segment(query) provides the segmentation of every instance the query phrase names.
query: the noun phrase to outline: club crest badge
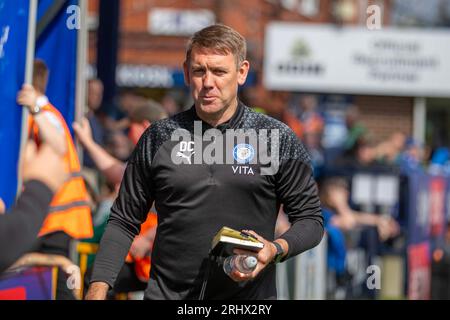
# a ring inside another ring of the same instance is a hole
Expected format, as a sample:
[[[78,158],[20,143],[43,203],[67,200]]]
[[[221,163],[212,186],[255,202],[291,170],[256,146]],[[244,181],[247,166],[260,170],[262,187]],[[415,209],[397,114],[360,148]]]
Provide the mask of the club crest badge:
[[[255,153],[254,149],[251,145],[247,144],[239,144],[234,147],[233,152],[233,156],[236,161],[241,164],[247,164],[251,162],[254,157]]]

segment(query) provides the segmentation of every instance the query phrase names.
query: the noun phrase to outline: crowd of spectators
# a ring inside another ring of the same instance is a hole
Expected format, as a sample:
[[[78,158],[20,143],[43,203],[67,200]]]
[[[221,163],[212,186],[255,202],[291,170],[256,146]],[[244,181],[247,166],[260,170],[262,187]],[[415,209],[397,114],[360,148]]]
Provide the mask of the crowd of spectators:
[[[328,273],[333,280],[327,282],[327,298],[374,298],[373,292],[364,289],[366,283],[356,283],[357,276],[348,259],[349,253],[362,252],[365,267],[372,264],[385,253],[395,253],[407,262],[406,247],[408,240],[408,211],[406,203],[408,199],[407,177],[411,174],[436,175],[448,176],[450,172],[450,153],[447,146],[440,146],[434,149],[416,140],[408,133],[393,129],[386,138],[379,138],[361,119],[361,112],[358,106],[350,104],[346,107],[342,117],[345,135],[339,145],[329,149],[324,141],[327,128],[326,106],[320,105],[320,95],[305,94],[294,96],[293,102],[286,110],[281,118],[295,131],[309,151],[318,185],[327,234],[327,259]],[[352,187],[353,178],[360,173],[373,174],[388,174],[398,178],[399,189],[395,205],[387,208],[381,208],[373,205],[365,206],[355,203]],[[441,252],[446,251],[438,245],[436,251]],[[283,219],[280,224],[288,223]]]

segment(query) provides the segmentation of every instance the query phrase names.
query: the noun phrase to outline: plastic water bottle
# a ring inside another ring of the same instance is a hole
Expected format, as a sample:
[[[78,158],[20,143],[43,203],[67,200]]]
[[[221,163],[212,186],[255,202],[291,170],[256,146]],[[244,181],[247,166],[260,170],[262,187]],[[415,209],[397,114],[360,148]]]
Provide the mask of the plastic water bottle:
[[[228,257],[224,260],[223,267],[224,272],[228,275],[234,270],[237,270],[242,273],[247,274],[252,272],[256,267],[258,261],[256,257],[248,255],[233,255]]]

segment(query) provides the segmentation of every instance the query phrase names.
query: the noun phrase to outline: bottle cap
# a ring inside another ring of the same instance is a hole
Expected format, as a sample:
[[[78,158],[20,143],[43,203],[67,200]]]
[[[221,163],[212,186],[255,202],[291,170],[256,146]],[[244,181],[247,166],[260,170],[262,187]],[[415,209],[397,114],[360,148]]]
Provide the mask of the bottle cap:
[[[252,269],[256,266],[258,261],[256,257],[252,256],[249,256],[244,259],[244,262],[247,268]]]

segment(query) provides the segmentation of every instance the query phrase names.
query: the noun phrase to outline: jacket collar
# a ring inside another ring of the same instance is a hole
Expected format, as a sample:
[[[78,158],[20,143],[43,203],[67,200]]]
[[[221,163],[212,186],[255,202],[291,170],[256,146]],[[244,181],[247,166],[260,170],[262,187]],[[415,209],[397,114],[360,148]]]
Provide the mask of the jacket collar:
[[[215,128],[223,132],[228,129],[234,129],[238,128],[244,114],[245,105],[239,100],[238,99],[238,104],[236,109],[232,117],[227,121],[218,125]],[[195,105],[193,105],[190,110],[193,116],[195,122],[196,121],[202,121],[202,125],[203,131],[208,130],[206,129],[214,128],[211,125],[201,119],[198,115],[195,108]]]

